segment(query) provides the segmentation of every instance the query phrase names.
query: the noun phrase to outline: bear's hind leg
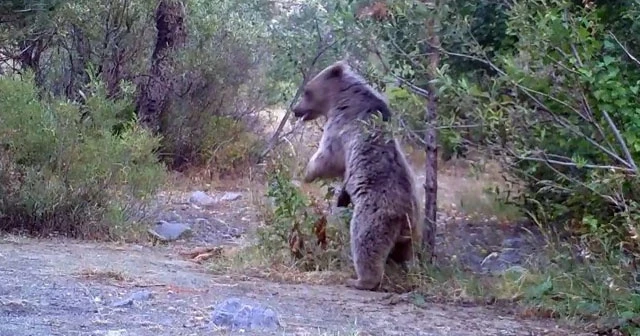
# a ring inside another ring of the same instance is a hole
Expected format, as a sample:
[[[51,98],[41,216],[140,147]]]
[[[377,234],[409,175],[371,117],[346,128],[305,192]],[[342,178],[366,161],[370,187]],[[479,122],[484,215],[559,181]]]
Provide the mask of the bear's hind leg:
[[[397,264],[405,265],[415,257],[416,248],[420,242],[416,242],[415,239],[419,239],[420,236],[415,234],[417,232],[412,232],[412,226],[407,224],[409,219],[403,218],[396,223],[401,227],[400,233],[390,253],[389,258]]]
[[[370,259],[363,262],[360,258],[356,263],[356,258],[354,258],[354,264],[356,271],[357,279],[350,279],[346,281],[346,286],[361,290],[367,290],[376,291],[381,285],[384,273],[384,259]]]
[[[370,223],[365,224],[370,226],[363,233],[353,226],[358,224],[358,216],[353,216],[351,226],[351,237],[352,255],[357,277],[355,280],[347,280],[347,286],[362,290],[370,290],[374,291],[378,289],[382,282],[384,274],[386,261],[393,246],[392,235],[379,223],[373,223],[378,225],[377,226]]]

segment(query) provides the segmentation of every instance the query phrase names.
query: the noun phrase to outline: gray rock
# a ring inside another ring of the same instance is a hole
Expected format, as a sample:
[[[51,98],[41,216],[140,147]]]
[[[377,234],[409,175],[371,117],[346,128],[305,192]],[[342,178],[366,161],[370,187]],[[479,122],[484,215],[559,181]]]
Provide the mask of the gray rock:
[[[114,307],[119,307],[132,306],[134,301],[142,301],[150,299],[153,295],[152,292],[144,290],[145,291],[141,291],[135,292],[130,295],[126,298],[122,300],[114,302],[111,306]]]
[[[123,336],[128,335],[127,331],[123,329],[121,330],[111,330],[107,331],[106,336]]]
[[[196,191],[191,194],[191,195],[189,199],[189,202],[199,206],[203,206],[205,207],[210,206],[218,202],[217,201],[217,200],[209,195],[202,191]]]
[[[220,196],[220,201],[234,201],[240,199],[242,196],[242,194],[237,192],[226,192],[221,198]]]
[[[270,308],[262,306],[255,302],[249,302],[239,298],[230,298],[217,305],[212,313],[211,323],[216,326],[222,328],[226,328],[235,331],[241,330],[245,331],[253,331],[260,330],[262,331],[278,329],[281,325],[276,312]]]
[[[519,248],[527,243],[526,242],[523,238],[515,237],[511,237],[513,238],[508,238],[504,239],[502,243],[503,247],[510,248]]]
[[[179,239],[187,235],[192,232],[191,228],[187,225],[180,223],[169,223],[165,221],[158,221],[154,227],[149,229],[148,232],[154,237],[159,240],[164,241],[171,241]]]
[[[119,330],[105,330],[95,331],[94,330],[93,335],[114,336],[124,336],[128,335],[128,334],[127,330],[123,329]]]
[[[166,221],[173,222],[177,222],[182,221],[182,217],[174,210],[169,213],[165,213],[165,215],[163,216]]]

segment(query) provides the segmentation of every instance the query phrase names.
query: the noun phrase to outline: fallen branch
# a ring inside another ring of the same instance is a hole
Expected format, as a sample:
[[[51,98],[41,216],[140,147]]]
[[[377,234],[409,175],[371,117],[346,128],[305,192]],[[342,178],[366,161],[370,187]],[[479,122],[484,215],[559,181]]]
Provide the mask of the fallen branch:
[[[209,259],[222,255],[223,247],[219,246],[212,246],[210,247],[200,247],[184,252],[179,252],[179,254],[190,259],[192,261],[197,263],[201,263]]]

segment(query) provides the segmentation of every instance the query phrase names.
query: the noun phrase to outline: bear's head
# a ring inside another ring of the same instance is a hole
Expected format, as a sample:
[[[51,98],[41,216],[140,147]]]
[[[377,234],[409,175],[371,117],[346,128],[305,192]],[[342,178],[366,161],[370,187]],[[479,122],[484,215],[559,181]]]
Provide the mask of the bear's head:
[[[339,61],[327,67],[310,80],[304,87],[302,96],[299,101],[292,109],[293,113],[296,118],[302,118],[303,121],[310,121],[322,116],[326,116],[335,103],[337,96],[341,91],[347,74],[350,70],[348,64],[344,61]]]

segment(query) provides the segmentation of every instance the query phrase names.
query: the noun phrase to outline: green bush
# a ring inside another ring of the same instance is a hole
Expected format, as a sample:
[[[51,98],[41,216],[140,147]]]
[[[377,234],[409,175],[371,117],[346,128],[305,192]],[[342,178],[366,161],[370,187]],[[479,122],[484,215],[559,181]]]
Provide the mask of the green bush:
[[[638,316],[637,263],[640,257],[639,223],[640,213],[639,201],[640,183],[636,163],[640,157],[640,94],[640,67],[629,54],[638,43],[637,25],[628,25],[636,33],[620,32],[616,22],[627,17],[639,18],[640,6],[637,2],[613,9],[607,2],[591,7],[571,1],[552,0],[548,1],[514,1],[508,12],[507,38],[514,40],[515,50],[501,50],[494,58],[481,51],[471,55],[494,68],[497,74],[480,81],[469,80],[470,76],[447,75],[440,78],[443,85],[440,99],[457,100],[470,109],[483,124],[489,149],[499,152],[506,171],[519,186],[520,203],[528,214],[548,232],[561,232],[568,249],[555,253],[553,266],[545,268],[542,280],[534,285],[532,301],[566,315],[616,318],[621,330],[637,333],[637,327],[625,320],[630,316]]]
[[[423,138],[426,99],[404,88],[392,86],[388,86],[386,94],[389,98],[389,103],[394,113],[398,115],[402,120],[400,125],[399,136],[405,143],[422,146]],[[471,133],[454,127],[461,119],[460,109],[454,108],[447,106],[442,109],[447,111],[438,115],[440,127],[438,137],[438,149],[440,157],[446,160],[450,159],[456,154],[464,153],[465,147],[465,138],[471,137]],[[450,105],[456,105],[460,103],[458,102]],[[449,125],[453,127],[443,126]]]
[[[173,110],[170,115],[171,122],[166,128],[164,134],[163,148],[169,155],[172,167],[179,169],[185,169],[189,167],[207,167],[220,174],[232,173],[238,168],[249,163],[259,152],[262,139],[256,132],[249,129],[246,123],[227,116],[211,115],[203,111],[194,110],[181,114],[179,110]]]
[[[115,115],[131,106],[130,97],[114,101],[107,99],[103,85],[98,83],[92,85],[83,106],[62,100],[47,100],[39,98],[32,77],[27,76],[23,79],[0,77],[0,195],[0,230],[18,230],[42,234],[55,232],[81,238],[115,238],[133,228],[131,223],[139,214],[136,205],[141,205],[140,200],[154,192],[164,180],[164,167],[158,163],[153,151],[159,146],[159,139],[150,136],[147,131],[131,123],[122,128],[117,136],[112,132],[120,122]]]
[[[263,253],[276,260],[282,259],[294,261],[299,268],[306,271],[313,270],[333,270],[338,269],[348,263],[349,251],[348,229],[349,215],[333,219],[326,218],[326,206],[333,201],[333,192],[330,187],[325,195],[324,204],[314,199],[307,197],[292,181],[288,170],[282,164],[277,164],[268,174],[268,190],[266,196],[273,202],[268,207],[266,217],[266,225],[258,229],[259,245]]]
[[[521,182],[523,206],[540,222],[570,226],[576,236],[586,235],[597,240],[632,243],[639,225],[629,218],[637,214],[638,177],[632,163],[640,158],[638,130],[640,118],[640,67],[630,62],[607,24],[613,18],[603,16],[606,11],[600,8],[588,9],[568,1],[557,0],[546,2],[515,1],[508,12],[507,37],[516,40],[516,51],[506,51],[487,61],[500,74],[475,83],[462,77],[454,79],[445,76],[441,99],[456,100],[469,108],[482,123],[489,149],[502,153],[508,173]],[[476,58],[483,59],[487,55],[479,54]]]
[[[510,139],[518,156],[532,159],[519,160],[513,165],[515,174],[527,183],[527,204],[539,216],[544,215],[552,219],[576,219],[582,223],[581,232],[600,239],[629,240],[628,229],[640,229],[634,221],[625,220],[630,213],[637,212],[632,206],[638,195],[637,174],[622,173],[618,168],[630,168],[629,162],[640,158],[640,143],[637,136],[640,117],[639,103],[640,69],[624,61],[624,56],[600,16],[602,11],[571,7],[567,2],[559,1],[545,7],[522,3],[514,7],[509,26],[509,33],[519,37],[519,55],[504,57],[502,64],[510,81],[518,82],[527,92],[518,93],[519,106],[507,107],[510,116],[517,116],[518,120],[511,123],[518,134]],[[529,65],[527,69],[517,65],[523,61],[523,57],[527,57]],[[624,148],[629,148],[630,157],[625,157]],[[549,164],[541,164],[537,159],[549,160]]]

